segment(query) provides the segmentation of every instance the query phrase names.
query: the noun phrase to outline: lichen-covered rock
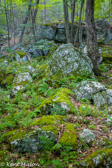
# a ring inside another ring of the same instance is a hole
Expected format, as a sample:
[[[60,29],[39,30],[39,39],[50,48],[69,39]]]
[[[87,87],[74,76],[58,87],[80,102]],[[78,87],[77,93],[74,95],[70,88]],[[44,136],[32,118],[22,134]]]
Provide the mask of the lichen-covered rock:
[[[60,139],[59,140],[59,144],[60,142],[63,146],[70,145],[72,150],[75,150],[77,147],[77,138],[76,131],[74,127],[74,124],[68,123],[67,123],[65,127],[64,131]]]
[[[39,128],[39,129],[32,131],[29,133],[20,137],[19,139],[15,139],[15,140],[11,142],[12,149],[14,148],[16,150],[21,153],[27,152],[36,153],[39,151],[45,150],[49,150],[52,146],[56,144],[57,140],[57,134],[56,136],[53,132],[49,131],[44,131]]]
[[[93,67],[92,63],[90,59],[90,58],[85,55],[81,54],[77,51],[75,49],[73,45],[69,43],[70,44],[64,44],[59,47],[54,53],[49,63],[50,68],[51,72],[51,75],[57,74],[61,77],[62,76],[68,76],[76,74],[85,73],[89,75],[92,75],[93,73],[92,71]]]
[[[25,73],[20,73],[16,75],[13,81],[13,89],[11,91],[11,95],[15,95],[19,90],[22,90],[27,83],[32,81],[32,77],[31,76],[28,72],[23,72]]]
[[[25,73],[20,73],[16,75],[13,81],[13,86],[24,85],[28,82],[31,81],[32,81],[32,77],[31,76],[28,72],[23,72]]]
[[[99,107],[103,105],[107,105],[108,101],[107,100],[107,95],[105,91],[101,91],[103,92],[99,92],[93,95],[92,98],[94,102],[94,106],[95,104],[98,108]]]
[[[112,89],[108,89],[106,92],[107,96],[107,99],[108,105],[112,105]]]
[[[27,65],[27,70],[28,68],[29,72],[32,76],[36,75],[36,71],[33,67],[29,65],[28,67]]]
[[[95,135],[92,131],[88,129],[84,129],[81,135],[80,136],[81,141],[85,143],[89,144],[93,142],[94,142],[95,139]]]
[[[93,152],[92,154],[87,157],[82,161],[80,162],[80,166],[83,167],[95,168],[99,166],[101,166],[101,168],[105,167],[104,166],[104,163],[105,159],[109,157],[110,153],[112,156],[112,149],[110,148],[106,149],[104,149]],[[107,162],[108,164],[108,161]]]
[[[98,82],[94,81],[84,81],[82,82],[76,86],[75,91],[74,89],[75,97],[77,100],[80,100],[84,98],[91,100],[93,94],[95,94],[99,92],[107,90],[106,89],[106,87]]]

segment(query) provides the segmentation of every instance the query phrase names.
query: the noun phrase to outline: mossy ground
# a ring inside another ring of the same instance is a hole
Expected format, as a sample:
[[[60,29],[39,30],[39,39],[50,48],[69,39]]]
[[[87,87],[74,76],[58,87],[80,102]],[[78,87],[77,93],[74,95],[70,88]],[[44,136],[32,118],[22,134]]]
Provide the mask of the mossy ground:
[[[28,61],[19,63],[16,61],[8,60],[9,62],[7,66],[4,65],[4,59],[0,59],[0,84],[2,88],[0,88],[0,128],[1,132],[0,136],[1,148],[0,150],[1,162],[7,162],[11,161],[13,163],[24,162],[34,162],[39,164],[39,167],[69,167],[70,165],[77,168],[81,159],[83,160],[85,157],[92,153],[92,151],[99,150],[106,147],[111,147],[112,143],[111,132],[111,126],[105,123],[105,117],[111,114],[111,110],[107,107],[103,107],[99,109],[92,104],[92,103],[85,100],[78,102],[74,99],[73,92],[77,84],[84,80],[93,80],[92,77],[82,74],[78,76],[76,75],[60,78],[59,73],[52,77],[50,74],[48,63],[52,55],[47,56],[49,57],[44,57],[32,59],[32,64]],[[10,142],[20,137],[37,128],[42,128],[45,132],[50,130],[57,135],[57,144],[53,148],[41,153],[33,154],[27,153],[21,154],[14,150],[12,152],[10,149]],[[36,75],[32,76],[33,82],[25,83],[26,85],[24,90],[20,91],[13,97],[10,96],[11,90],[13,86],[13,80],[15,76],[19,73],[29,72],[27,68],[28,65],[32,66],[36,71]],[[86,144],[79,144],[79,138],[81,133],[84,128],[91,129],[95,134],[96,138],[93,144],[90,147]],[[107,65],[104,61],[100,66],[102,72],[111,78],[112,76],[112,67]],[[112,80],[108,78],[108,79],[102,77],[94,79],[106,85],[106,87],[111,89],[112,85]],[[67,105],[68,111],[64,110],[60,104],[64,102]],[[24,53],[21,54],[23,57]],[[46,114],[47,109],[48,113]]]

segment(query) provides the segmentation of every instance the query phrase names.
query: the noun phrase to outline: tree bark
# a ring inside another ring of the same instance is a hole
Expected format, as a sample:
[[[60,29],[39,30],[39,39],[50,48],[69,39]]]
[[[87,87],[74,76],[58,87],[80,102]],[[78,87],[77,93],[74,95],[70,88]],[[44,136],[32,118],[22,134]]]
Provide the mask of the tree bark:
[[[24,21],[23,22],[23,29],[22,29],[19,41],[20,44],[22,42],[25,29],[25,27],[29,18],[31,9],[32,0],[29,0],[29,4],[27,13]]]
[[[70,33],[69,22],[68,9],[68,5],[66,0],[63,0],[64,16],[65,22],[65,27],[67,40],[67,43],[70,43],[71,42],[70,37]]]
[[[79,43],[83,42],[82,41],[82,37],[81,28],[81,19],[82,11],[84,3],[84,0],[82,0],[81,3],[80,13],[79,16],[79,20],[76,32],[74,44],[77,42],[78,39]],[[79,34],[79,38],[78,36]]]
[[[10,30],[9,25],[8,12],[8,1],[6,5],[6,1],[4,0],[5,11],[6,19],[7,28],[8,34],[8,47],[10,47]]]
[[[71,41],[73,44],[73,31],[74,23],[74,19],[75,15],[74,17],[75,13],[75,0],[71,0],[71,11],[72,9],[71,16]]]
[[[36,8],[34,10],[32,17],[32,30],[34,37],[34,41],[36,42],[35,28],[36,19],[37,11],[38,13],[38,8],[39,0],[36,0]]]
[[[87,37],[87,52],[88,58],[89,56],[93,64],[93,70],[95,74],[95,75],[99,76],[97,75],[101,75],[99,69],[99,64],[100,56],[97,44],[97,35],[95,26],[94,17],[94,0],[87,0],[86,3],[86,21]]]

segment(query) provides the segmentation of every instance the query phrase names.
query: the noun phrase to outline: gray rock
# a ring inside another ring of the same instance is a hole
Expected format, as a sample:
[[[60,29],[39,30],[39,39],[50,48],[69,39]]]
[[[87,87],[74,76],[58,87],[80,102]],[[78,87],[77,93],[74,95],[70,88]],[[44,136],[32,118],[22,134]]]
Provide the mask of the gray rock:
[[[57,135],[56,135],[52,132],[48,131],[44,131],[40,129],[36,129],[38,130],[33,131],[26,135],[18,139],[16,139],[13,141],[11,143],[12,148],[16,150],[20,153],[28,152],[35,153],[36,153],[43,150],[46,151],[44,150],[49,150],[52,146],[56,144],[57,140]]]
[[[80,136],[81,140],[86,143],[90,143],[94,142],[95,138],[95,134],[90,130],[88,129],[84,129],[81,135]]]
[[[15,85],[22,84],[20,83],[25,82],[32,81],[32,77],[31,76],[28,72],[23,72],[25,73],[21,73],[17,74],[15,78],[14,79],[13,84]]]
[[[107,93],[107,97],[108,105],[112,105],[112,89],[109,89],[105,92]]]
[[[18,53],[16,53],[15,56],[16,61],[19,62],[23,62],[28,61],[28,60],[27,56],[23,56],[22,59]]]
[[[53,40],[54,38],[56,33],[56,29],[51,27],[51,26],[44,25],[40,25],[38,29],[38,33],[37,31],[38,34],[37,34],[39,41],[40,39],[44,39]]]
[[[13,89],[11,91],[11,96],[15,96],[16,93],[20,90],[24,89],[26,84],[31,81],[32,81],[32,79],[31,75],[27,72],[23,73],[21,73],[17,74],[13,81]]]
[[[101,92],[99,92],[93,95],[92,98],[94,102],[94,106],[95,104],[98,108],[99,107],[103,105],[107,105],[108,101],[107,103],[107,95],[105,91]]]
[[[86,74],[93,75],[93,70],[92,72],[93,67],[92,63],[90,59],[90,58],[85,55],[81,54],[77,51],[75,49],[73,45],[69,43],[70,44],[64,44],[59,47],[54,53],[51,60],[50,60],[49,64],[51,72],[51,75],[56,74],[58,74],[60,76],[65,76],[69,75],[69,76],[71,75],[83,73],[85,72]]]
[[[80,100],[84,98],[91,100],[93,97],[92,96],[97,93],[103,91],[107,90],[106,89],[106,87],[98,82],[94,81],[84,81],[82,82],[76,86],[75,90],[74,91],[76,100]],[[95,101],[95,98],[94,99]]]
[[[31,66],[27,66],[27,68],[32,76],[36,74],[36,70],[32,67]]]
[[[17,86],[14,86],[12,90],[11,91],[11,96],[15,96],[17,93],[19,91],[25,88],[21,85]]]

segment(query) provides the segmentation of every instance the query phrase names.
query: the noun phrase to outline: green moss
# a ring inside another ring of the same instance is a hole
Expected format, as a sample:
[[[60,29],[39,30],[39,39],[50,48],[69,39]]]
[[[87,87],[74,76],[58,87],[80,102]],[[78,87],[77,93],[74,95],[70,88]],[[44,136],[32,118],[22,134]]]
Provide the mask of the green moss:
[[[4,84],[11,85],[13,83],[14,77],[12,74],[9,74],[6,78],[4,82],[6,83]]]
[[[110,155],[108,154],[112,154],[112,149],[110,148],[106,149],[104,149],[93,152],[92,154],[87,157],[82,161],[80,163],[82,166],[87,167],[94,168],[98,166],[102,165],[102,168],[103,168],[103,164],[105,159]]]
[[[56,91],[58,92],[54,92],[54,94],[48,98],[43,100],[43,98],[41,104],[35,109],[40,109],[42,115],[43,114],[49,114],[51,112],[51,108],[53,108],[56,104],[61,107],[61,109],[67,113],[74,113],[76,112],[76,108],[75,107],[69,99],[70,99],[70,95],[72,95],[72,94],[71,90],[70,90],[66,88],[61,88],[57,90]]]
[[[62,22],[56,21],[58,22],[48,23],[44,23],[41,25],[48,26],[53,26],[57,24],[64,24],[64,22]]]
[[[1,140],[2,141],[12,142],[13,141],[16,139],[18,139],[25,135],[26,133],[27,135],[27,131],[20,129],[16,130],[10,131],[2,135]]]
[[[41,128],[41,130],[48,131],[50,131],[54,133],[54,134],[58,134],[58,128],[54,125],[47,125],[49,126],[45,126]]]
[[[59,143],[61,143],[63,145],[71,145],[71,146],[73,149],[74,151],[77,147],[77,137],[76,132],[74,128],[74,124],[68,123],[67,123],[63,134],[59,141]]]
[[[91,107],[85,104],[83,104],[79,107],[78,112],[78,114],[85,117],[86,116],[90,116],[97,117],[102,116],[100,117],[104,116],[103,112],[98,110],[97,107]]]
[[[31,125],[36,125],[40,126],[47,125],[56,125],[58,122],[59,124],[63,123],[63,121],[64,117],[59,115],[55,115],[51,116],[43,116],[42,118],[38,119],[30,124]]]
[[[20,55],[21,58],[25,56],[27,54],[25,52],[21,51],[17,51],[18,55]]]

